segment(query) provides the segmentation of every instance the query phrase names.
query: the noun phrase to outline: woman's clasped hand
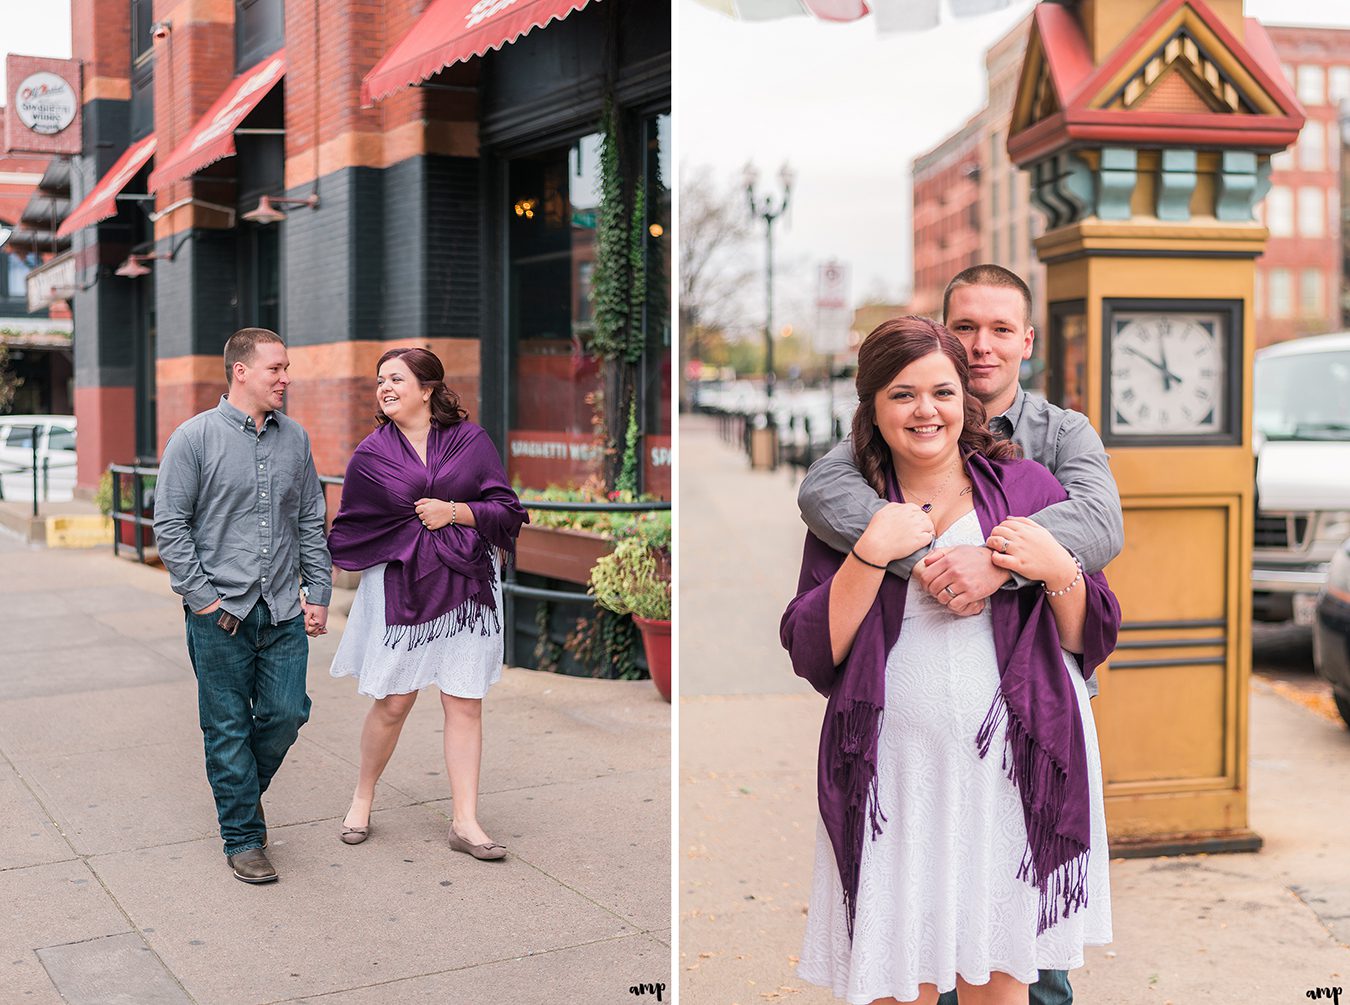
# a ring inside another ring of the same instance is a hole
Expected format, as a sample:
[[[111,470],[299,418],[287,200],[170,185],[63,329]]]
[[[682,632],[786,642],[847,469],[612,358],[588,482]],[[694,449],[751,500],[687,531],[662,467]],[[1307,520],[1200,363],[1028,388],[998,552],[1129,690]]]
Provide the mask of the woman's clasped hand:
[[[870,561],[883,564],[905,557],[930,544],[934,540],[935,529],[930,515],[917,504],[889,502],[874,514],[866,530],[858,542],[859,550]]]
[[[997,525],[987,539],[986,546],[994,552],[993,560],[996,565],[1021,575],[1027,579],[1045,582],[1048,589],[1058,589],[1072,581],[1078,573],[1073,556],[1043,527],[1030,518],[1010,515]]]

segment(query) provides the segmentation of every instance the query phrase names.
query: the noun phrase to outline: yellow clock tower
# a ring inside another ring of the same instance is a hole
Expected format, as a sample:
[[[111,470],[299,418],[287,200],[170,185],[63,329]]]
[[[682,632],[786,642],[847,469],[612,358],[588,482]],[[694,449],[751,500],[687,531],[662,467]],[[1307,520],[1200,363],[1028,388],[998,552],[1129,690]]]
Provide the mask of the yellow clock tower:
[[[1073,0],[1037,6],[1009,131],[1008,153],[1032,178],[1034,200],[1049,220],[1036,252],[1047,265],[1049,398],[1087,413],[1105,442],[1122,498],[1127,544],[1106,572],[1122,603],[1124,621],[1116,653],[1100,674],[1100,696],[1096,701],[1113,853],[1253,849],[1261,843],[1247,824],[1247,716],[1251,650],[1250,577],[1254,482],[1251,430],[1254,264],[1267,235],[1253,212],[1268,186],[1269,157],[1294,141],[1304,119],[1263,28],[1243,16],[1241,0]]]

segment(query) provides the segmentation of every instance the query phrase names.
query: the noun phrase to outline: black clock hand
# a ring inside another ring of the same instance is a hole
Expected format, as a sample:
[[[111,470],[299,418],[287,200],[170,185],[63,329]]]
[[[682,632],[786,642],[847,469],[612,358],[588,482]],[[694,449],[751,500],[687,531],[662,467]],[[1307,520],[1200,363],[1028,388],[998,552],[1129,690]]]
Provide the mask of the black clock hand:
[[[1140,352],[1131,346],[1126,346],[1123,351],[1135,355],[1160,371],[1164,379],[1164,391],[1169,390],[1171,382],[1181,383],[1181,378],[1176,375],[1162,362],[1156,361]]]
[[[1160,333],[1158,342],[1159,346],[1159,351],[1160,369],[1162,370],[1164,383],[1164,392],[1169,392],[1173,376],[1167,366],[1165,351],[1165,344]]]

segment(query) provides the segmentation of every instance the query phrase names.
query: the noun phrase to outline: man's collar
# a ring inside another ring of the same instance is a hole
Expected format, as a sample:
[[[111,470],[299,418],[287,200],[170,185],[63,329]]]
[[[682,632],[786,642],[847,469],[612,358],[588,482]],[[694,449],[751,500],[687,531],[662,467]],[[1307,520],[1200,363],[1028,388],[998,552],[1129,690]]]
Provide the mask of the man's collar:
[[[1025,405],[1026,393],[1019,382],[1016,387],[1014,399],[1008,409],[1001,414],[1009,423],[1012,429],[1016,428]]]
[[[253,428],[253,421],[252,417],[235,406],[228,400],[227,395],[222,395],[217,409],[223,416],[233,424],[239,426],[243,429]],[[276,422],[276,413],[270,411],[264,414],[263,429]]]

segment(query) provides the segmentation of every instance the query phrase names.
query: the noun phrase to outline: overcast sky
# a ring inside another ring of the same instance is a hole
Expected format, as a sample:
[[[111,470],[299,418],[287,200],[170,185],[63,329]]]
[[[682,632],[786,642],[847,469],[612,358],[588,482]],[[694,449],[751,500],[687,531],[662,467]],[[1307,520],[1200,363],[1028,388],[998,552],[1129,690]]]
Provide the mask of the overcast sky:
[[[69,58],[71,54],[70,0],[0,0],[0,48],[4,53]],[[8,94],[3,62],[0,58],[0,95]],[[8,104],[8,97],[0,97],[0,104]]]
[[[960,127],[985,102],[984,51],[1032,9],[1033,0],[1013,0],[1008,10],[956,21],[945,15],[943,26],[927,32],[878,36],[868,19],[841,26],[802,18],[753,23],[736,22],[688,0],[677,0],[676,152],[683,166],[712,165],[730,182],[752,158],[764,177],[773,176],[787,159],[797,174],[788,226],[775,224],[776,271],[787,278],[775,300],[783,319],[809,323],[800,313],[814,300],[814,263],[833,257],[852,264],[854,302],[882,292],[896,299],[908,294],[912,282],[909,173],[911,160]],[[1350,26],[1350,3],[1345,0],[1246,0],[1246,15],[1272,23]],[[754,251],[756,264],[763,262],[762,235]]]

